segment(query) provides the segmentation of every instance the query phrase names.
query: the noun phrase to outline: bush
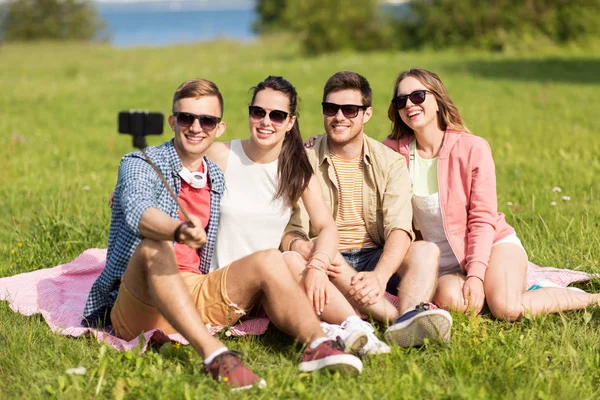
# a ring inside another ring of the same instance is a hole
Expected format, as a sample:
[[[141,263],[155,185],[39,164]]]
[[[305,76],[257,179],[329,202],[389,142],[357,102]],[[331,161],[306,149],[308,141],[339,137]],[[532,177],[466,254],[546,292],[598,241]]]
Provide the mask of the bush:
[[[259,0],[256,9],[260,19],[254,27],[260,31],[281,30],[295,32],[302,42],[304,50],[308,53],[315,54],[344,50],[352,50],[365,51],[392,47],[390,26],[385,24],[378,12],[379,5],[377,0],[296,0],[292,1],[274,0]]]
[[[285,30],[285,24],[284,17],[287,0],[257,0],[256,3],[255,8],[258,18],[255,22],[253,28],[256,33],[265,33]]]
[[[401,19],[395,23],[399,41],[398,46],[403,48],[428,46],[433,47],[471,46],[491,50],[504,50],[511,47],[535,46],[538,41],[560,44],[582,40],[600,33],[600,0],[492,0],[484,2],[477,0],[411,0],[409,7],[410,11],[408,17]]]
[[[81,40],[91,40],[96,38],[104,28],[104,24],[99,17],[93,4],[88,0],[9,0],[1,6],[3,10],[0,16],[0,33],[5,40],[30,40],[47,39],[62,40],[66,39]]]

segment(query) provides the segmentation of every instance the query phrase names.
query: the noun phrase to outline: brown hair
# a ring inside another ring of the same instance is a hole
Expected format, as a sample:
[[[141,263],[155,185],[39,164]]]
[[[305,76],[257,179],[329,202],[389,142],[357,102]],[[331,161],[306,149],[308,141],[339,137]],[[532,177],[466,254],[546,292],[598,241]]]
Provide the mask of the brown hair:
[[[251,104],[254,103],[256,96],[259,92],[268,88],[285,94],[289,100],[289,112],[290,116],[296,116],[296,120],[290,131],[286,133],[278,160],[278,180],[277,191],[274,197],[275,199],[280,198],[285,196],[289,205],[295,204],[308,186],[313,173],[313,170],[305,151],[299,125],[297,105],[298,107],[298,97],[297,92],[293,85],[281,76],[269,76],[252,89],[253,93]]]
[[[192,79],[194,80],[189,80],[181,84],[176,90],[173,97],[172,108],[172,112],[174,112],[174,107],[176,102],[182,99],[189,98],[198,98],[210,96],[214,96],[218,98],[221,108],[221,118],[224,110],[224,103],[222,95],[214,82],[204,79]]]
[[[361,92],[363,105],[369,107],[372,105],[372,90],[369,83],[365,77],[357,73],[348,71],[342,71],[336,73],[328,79],[324,87],[323,100],[325,102],[327,97],[330,93],[345,90],[356,90]]]
[[[420,81],[435,97],[439,108],[438,115],[438,125],[441,130],[445,131],[449,128],[469,132],[463,121],[458,109],[451,99],[438,75],[425,69],[417,68],[413,68],[403,72],[397,78],[393,88],[392,99],[396,98],[398,87],[401,81],[408,77],[412,77]],[[404,123],[401,118],[396,107],[391,102],[388,111],[388,117],[392,122],[392,131],[389,137],[393,139],[399,139],[405,136],[414,134],[413,130]]]

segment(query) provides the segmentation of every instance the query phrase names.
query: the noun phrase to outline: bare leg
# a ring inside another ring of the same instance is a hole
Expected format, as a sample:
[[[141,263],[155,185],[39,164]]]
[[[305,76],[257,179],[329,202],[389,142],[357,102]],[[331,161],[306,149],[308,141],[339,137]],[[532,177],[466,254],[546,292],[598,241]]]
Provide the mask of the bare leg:
[[[384,297],[382,300],[372,305],[362,305],[355,301],[347,295],[351,287],[351,279],[353,275],[357,273],[353,268],[344,261],[341,265],[342,271],[339,275],[331,279],[331,281],[338,289],[344,297],[353,307],[361,312],[370,316],[377,320],[384,322],[393,322],[399,317],[399,313],[395,306]]]
[[[141,301],[154,306],[168,320],[170,324],[188,340],[195,350],[205,357],[225,345],[209,333],[197,310],[195,305],[178,271],[173,248],[169,242],[144,239],[135,251],[123,276],[125,284],[131,293]]]
[[[398,271],[401,278],[398,290],[398,310],[401,315],[410,310],[422,302],[430,302],[434,294],[436,287],[439,262],[439,249],[436,244],[424,241],[418,241],[411,244],[403,261]]]
[[[437,288],[434,296],[433,301],[438,307],[448,310],[452,310],[466,313],[468,308],[465,302],[462,289],[466,279],[465,275],[461,273],[457,273],[455,274],[450,274],[444,275],[438,278]]]
[[[600,295],[584,293],[562,288],[543,288],[532,291],[526,291],[527,258],[523,251],[518,246],[508,243],[493,246],[488,269],[485,277],[484,288],[487,302],[491,312],[497,318],[510,321],[516,320],[528,312],[532,315],[552,313],[583,308],[600,301]]]
[[[232,302],[236,303],[240,308],[249,309],[258,298],[263,294],[263,305],[274,324],[294,337],[300,342],[306,344],[325,336],[319,325],[319,321],[311,307],[307,297],[288,268],[280,251],[272,249],[258,252],[243,258],[232,263],[227,275],[227,291]]]
[[[340,324],[349,317],[354,315],[358,315],[355,310],[341,292],[330,281],[327,286],[329,297],[329,303],[325,306],[321,315],[319,316],[321,320],[333,324]],[[284,258],[293,275],[299,283],[302,290],[304,289],[304,279],[305,277],[304,270],[306,263],[304,259],[299,253],[291,252],[284,253]]]

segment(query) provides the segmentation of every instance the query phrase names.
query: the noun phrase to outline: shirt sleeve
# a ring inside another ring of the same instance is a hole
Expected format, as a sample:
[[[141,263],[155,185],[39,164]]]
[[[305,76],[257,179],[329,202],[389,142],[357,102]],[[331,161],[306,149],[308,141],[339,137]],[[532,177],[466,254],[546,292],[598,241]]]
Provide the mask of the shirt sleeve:
[[[285,228],[284,235],[292,233],[301,236],[304,240],[309,240],[309,234],[310,226],[309,217],[307,212],[303,204],[302,199],[301,198],[292,208],[290,220]]]
[[[132,156],[126,156],[120,163],[118,181],[115,196],[119,196],[119,200],[125,218],[125,222],[129,229],[139,235],[140,233],[139,226],[142,215],[148,208],[159,208],[157,198],[154,193],[156,180],[159,179],[152,167],[144,160],[140,158]]]
[[[404,157],[401,157],[392,163],[389,169],[383,201],[384,231],[386,240],[392,231],[399,229],[404,230],[410,237],[412,242],[416,238],[412,228],[412,192],[409,174]]]
[[[497,216],[497,201],[495,167],[490,146],[487,142],[482,140],[482,145],[474,147],[471,154],[471,189],[467,221],[467,238],[466,261],[465,269],[468,277],[473,276],[477,277],[483,281],[488,264],[495,235]]]

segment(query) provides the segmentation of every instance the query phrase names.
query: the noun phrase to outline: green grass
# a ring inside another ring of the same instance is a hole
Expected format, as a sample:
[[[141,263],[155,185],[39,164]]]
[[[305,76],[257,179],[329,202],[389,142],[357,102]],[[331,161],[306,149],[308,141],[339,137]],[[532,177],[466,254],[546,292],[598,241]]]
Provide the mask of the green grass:
[[[118,163],[123,154],[132,150],[130,137],[116,134],[116,112],[133,108],[169,112],[171,95],[181,81],[198,76],[216,81],[225,96],[226,139],[246,137],[249,88],[270,74],[282,74],[296,85],[301,97],[301,118],[304,137],[323,132],[320,99],[325,80],[337,70],[353,70],[368,76],[374,91],[374,116],[367,126],[367,134],[382,140],[391,129],[385,113],[397,73],[414,65],[436,71],[444,81],[472,131],[490,141],[496,161],[499,206],[524,243],[532,262],[600,273],[600,142],[599,138],[600,49],[548,49],[536,54],[493,55],[485,53],[347,53],[310,58],[299,55],[295,43],[271,39],[244,45],[227,42],[120,50],[101,45],[61,44],[1,45],[0,57],[0,277],[66,263],[88,247],[106,247],[110,212],[106,204],[115,182]],[[513,324],[499,322],[486,315],[479,317],[456,315],[451,346],[432,345],[412,350],[393,348],[392,354],[366,360],[364,373],[357,379],[323,375],[305,375],[296,371],[301,349],[291,339],[272,328],[262,337],[223,340],[231,347],[248,353],[251,366],[269,382],[268,390],[232,395],[199,371],[200,360],[189,347],[165,346],[140,355],[136,352],[119,353],[88,339],[74,339],[53,335],[40,317],[25,317],[12,312],[5,301],[0,303],[0,398],[270,398],[358,398],[365,399],[428,398],[593,399],[600,397],[600,309],[523,320]],[[88,369],[84,376],[67,375],[64,370],[82,365]],[[600,292],[599,280],[581,287]],[[165,141],[168,134],[150,139],[153,145]],[[563,188],[561,193],[552,192],[554,185]]]

